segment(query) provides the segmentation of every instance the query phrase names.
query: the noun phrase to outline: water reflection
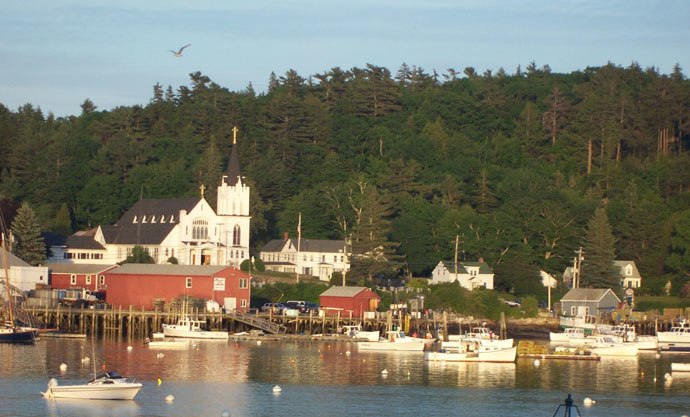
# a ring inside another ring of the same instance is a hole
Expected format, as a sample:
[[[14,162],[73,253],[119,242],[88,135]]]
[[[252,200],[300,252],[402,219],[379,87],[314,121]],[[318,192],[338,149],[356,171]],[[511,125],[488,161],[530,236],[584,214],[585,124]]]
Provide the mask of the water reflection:
[[[136,402],[132,401],[82,400],[58,399],[46,400],[47,416],[56,417],[74,415],[88,415],[93,413],[97,410],[99,416],[106,417],[134,417],[139,416],[140,407]]]

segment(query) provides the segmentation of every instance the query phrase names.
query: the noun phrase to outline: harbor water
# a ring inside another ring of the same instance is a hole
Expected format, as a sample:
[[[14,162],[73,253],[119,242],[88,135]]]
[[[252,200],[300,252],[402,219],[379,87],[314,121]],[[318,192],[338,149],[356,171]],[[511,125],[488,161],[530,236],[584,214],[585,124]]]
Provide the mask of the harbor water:
[[[44,338],[32,346],[0,345],[0,415],[28,417],[47,416],[137,416],[204,416],[208,417],[279,416],[478,416],[551,417],[570,393],[582,417],[599,417],[690,416],[690,375],[671,374],[671,362],[690,362],[690,354],[641,353],[636,359],[603,358],[599,361],[589,361],[519,358],[515,364],[425,362],[421,352],[359,352],[354,342],[293,340],[192,341],[183,349],[152,349],[139,342],[105,340]],[[56,378],[61,385],[82,383],[104,368],[135,378],[145,385],[133,401],[49,400],[40,396],[50,378]],[[587,397],[593,404],[584,404]]]

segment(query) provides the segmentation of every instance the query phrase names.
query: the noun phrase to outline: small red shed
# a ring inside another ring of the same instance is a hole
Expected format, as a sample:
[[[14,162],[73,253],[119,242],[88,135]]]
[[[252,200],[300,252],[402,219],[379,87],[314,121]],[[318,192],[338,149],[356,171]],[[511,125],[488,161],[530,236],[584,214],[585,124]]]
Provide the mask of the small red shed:
[[[82,264],[60,263],[51,263],[46,265],[49,271],[49,285],[54,289],[85,289],[92,292],[96,292],[104,290],[105,272],[117,267],[117,264]]]
[[[375,292],[368,288],[364,287],[349,287],[333,286],[320,295],[320,309],[327,311],[331,309],[341,312],[341,316],[350,315],[353,317],[360,317],[366,312],[376,311],[380,303],[380,297]]]
[[[124,309],[132,306],[136,308],[153,309],[155,301],[161,301],[168,303],[175,299],[185,296],[199,298],[216,301],[220,306],[230,310],[245,312],[249,309],[250,295],[250,275],[233,267],[220,265],[182,265],[160,264],[125,264],[105,273],[105,282],[107,286],[106,302],[116,307],[121,305]]]

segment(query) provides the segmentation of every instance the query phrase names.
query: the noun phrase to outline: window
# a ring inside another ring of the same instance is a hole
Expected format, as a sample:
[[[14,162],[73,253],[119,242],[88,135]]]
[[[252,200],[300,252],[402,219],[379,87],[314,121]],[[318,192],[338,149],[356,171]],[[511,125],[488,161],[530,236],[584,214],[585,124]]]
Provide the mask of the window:
[[[247,307],[247,300],[245,299],[241,299],[240,304],[241,307]]]
[[[245,278],[240,278],[239,281],[239,288],[242,289],[246,289],[248,287],[247,282],[248,280]]]
[[[92,276],[90,275],[86,275],[86,281],[85,281],[87,285],[91,285],[92,283]]]
[[[105,285],[106,281],[105,282],[105,277],[104,275],[100,275],[99,280],[99,284],[101,285]]]
[[[204,219],[195,219],[193,222],[192,238],[196,240],[208,240],[208,222]]]
[[[192,277],[186,277],[186,280],[185,287],[189,289],[190,288],[192,288]]]
[[[239,225],[235,225],[233,229],[233,240],[232,245],[235,246],[239,246],[241,241],[241,230]]]
[[[72,285],[76,285],[77,283],[77,278],[76,274],[71,274],[70,279],[70,284]]]

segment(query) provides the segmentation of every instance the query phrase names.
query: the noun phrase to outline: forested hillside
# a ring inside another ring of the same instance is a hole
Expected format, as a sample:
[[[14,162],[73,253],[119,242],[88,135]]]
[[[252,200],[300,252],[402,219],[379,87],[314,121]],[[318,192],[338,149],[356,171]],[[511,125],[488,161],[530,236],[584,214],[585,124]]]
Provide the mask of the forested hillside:
[[[538,282],[539,268],[559,277],[580,246],[585,252],[582,283],[587,284],[587,262],[610,258],[637,261],[648,293],[659,294],[670,279],[673,294],[680,293],[690,270],[690,88],[679,66],[668,76],[652,68],[611,65],[560,75],[533,63],[523,70],[478,74],[471,68],[439,74],[404,65],[395,72],[374,65],[346,70],[335,68],[306,78],[291,70],[281,77],[271,74],[269,91],[258,95],[251,87],[233,93],[200,73],[191,73],[189,86],[154,86],[150,104],[103,111],[86,98],[79,116],[57,119],[28,104],[15,111],[0,105],[0,192],[6,217],[11,217],[20,203],[29,203],[47,230],[64,234],[112,223],[139,198],[160,198],[198,195],[201,183],[207,187],[206,197],[215,208],[215,192],[232,147],[232,129],[236,125],[242,170],[252,189],[252,246],[256,249],[287,231],[294,237],[300,212],[303,238],[346,238],[352,242],[353,270],[348,279],[427,276],[439,260],[453,260],[457,245],[459,260],[485,259],[496,271],[497,287],[525,293]]]

